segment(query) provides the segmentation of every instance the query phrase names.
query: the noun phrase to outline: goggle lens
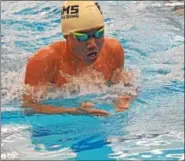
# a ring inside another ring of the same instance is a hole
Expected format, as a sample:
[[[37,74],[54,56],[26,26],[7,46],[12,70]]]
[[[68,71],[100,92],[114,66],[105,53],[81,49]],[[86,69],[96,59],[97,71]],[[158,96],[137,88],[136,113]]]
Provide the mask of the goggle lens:
[[[92,37],[97,38],[101,38],[104,34],[104,28],[101,29],[97,31],[91,36],[87,34],[83,33],[80,33],[76,32],[72,33],[73,37],[77,39],[79,41],[86,41],[90,39]]]

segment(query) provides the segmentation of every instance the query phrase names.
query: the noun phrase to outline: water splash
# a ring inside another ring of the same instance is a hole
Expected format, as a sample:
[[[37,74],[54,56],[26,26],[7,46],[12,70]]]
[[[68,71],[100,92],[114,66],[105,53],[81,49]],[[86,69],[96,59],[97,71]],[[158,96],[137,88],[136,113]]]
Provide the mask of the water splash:
[[[2,73],[2,83],[1,94],[2,98],[1,100],[1,104],[5,104],[14,101],[14,104],[16,101],[20,101],[22,100],[22,96],[23,94],[27,94],[29,92],[33,93],[33,98],[38,102],[49,99],[54,99],[59,98],[63,99],[67,98],[71,98],[88,95],[88,94],[93,95],[93,94],[98,95],[103,95],[101,99],[104,97],[110,97],[112,94],[112,98],[113,98],[119,94],[128,93],[130,93],[136,95],[136,89],[138,86],[139,74],[135,72],[132,81],[133,86],[131,87],[127,87],[120,83],[116,85],[109,87],[104,79],[102,74],[99,72],[92,70],[88,71],[84,74],[79,76],[66,76],[66,77],[69,82],[70,83],[66,84],[61,88],[59,88],[54,85],[49,85],[47,90],[48,92],[44,94],[43,94],[45,90],[42,90],[42,86],[41,88],[37,90],[37,93],[35,93],[35,90],[27,85],[24,85],[24,81],[25,69],[21,70],[23,71],[18,72],[14,71],[10,71],[6,73]]]

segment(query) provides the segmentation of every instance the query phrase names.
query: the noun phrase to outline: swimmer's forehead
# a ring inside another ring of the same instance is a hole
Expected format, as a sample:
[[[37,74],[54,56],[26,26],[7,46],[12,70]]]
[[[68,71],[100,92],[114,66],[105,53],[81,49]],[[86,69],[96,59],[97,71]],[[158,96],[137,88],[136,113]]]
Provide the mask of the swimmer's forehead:
[[[102,26],[89,29],[81,30],[75,32],[83,33],[87,33],[94,32],[104,27],[104,25],[102,25]]]

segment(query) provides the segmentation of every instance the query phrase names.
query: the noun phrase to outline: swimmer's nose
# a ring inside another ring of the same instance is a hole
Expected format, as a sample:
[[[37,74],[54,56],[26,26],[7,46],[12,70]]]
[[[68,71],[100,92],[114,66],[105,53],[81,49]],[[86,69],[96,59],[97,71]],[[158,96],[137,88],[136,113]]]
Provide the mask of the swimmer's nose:
[[[88,50],[92,50],[96,48],[97,46],[95,39],[96,38],[92,38],[88,40],[87,44],[87,48]]]

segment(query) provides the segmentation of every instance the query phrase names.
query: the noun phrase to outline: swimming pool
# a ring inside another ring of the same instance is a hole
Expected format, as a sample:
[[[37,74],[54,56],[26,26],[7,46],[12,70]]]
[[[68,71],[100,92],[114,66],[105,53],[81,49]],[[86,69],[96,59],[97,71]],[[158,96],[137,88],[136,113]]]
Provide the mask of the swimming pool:
[[[134,71],[136,76],[135,85],[139,87],[140,91],[138,96],[131,105],[130,109],[123,113],[115,113],[113,109],[112,99],[116,97],[116,93],[131,89],[125,89],[121,84],[110,87],[102,86],[100,88],[88,83],[78,84],[79,92],[72,95],[66,91],[50,91],[50,98],[44,103],[69,106],[77,106],[81,101],[88,100],[95,103],[97,107],[108,110],[112,115],[107,118],[84,116],[58,115],[25,115],[21,106],[21,95],[25,90],[22,86],[23,82],[25,66],[27,58],[40,48],[57,40],[61,40],[60,17],[60,6],[61,2],[57,1],[48,2],[40,1],[16,1],[1,2],[2,7],[1,28],[1,80],[2,84],[1,93],[1,118],[2,122],[1,133],[1,159],[40,160],[118,160],[184,160],[184,18],[175,14],[169,7],[165,7],[164,2],[141,2],[129,1],[115,2],[109,1],[100,3],[105,14],[106,36],[112,36],[120,40],[125,49],[126,56],[125,67],[130,70]]]

